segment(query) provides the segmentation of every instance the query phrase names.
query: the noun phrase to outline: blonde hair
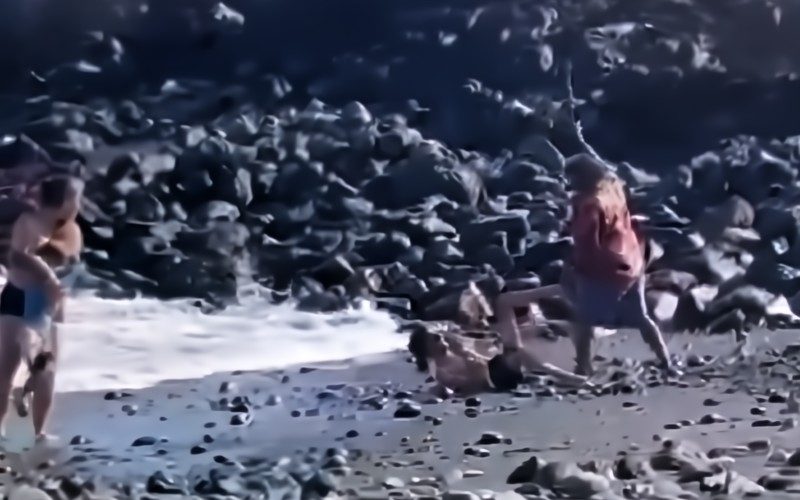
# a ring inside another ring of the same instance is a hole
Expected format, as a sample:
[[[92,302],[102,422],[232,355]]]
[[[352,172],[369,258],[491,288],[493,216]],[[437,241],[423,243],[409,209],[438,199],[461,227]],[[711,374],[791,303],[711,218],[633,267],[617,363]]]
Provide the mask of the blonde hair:
[[[624,184],[620,178],[613,174],[609,173],[597,182],[595,188],[591,194],[599,200],[603,206],[627,206],[627,200],[625,192]]]

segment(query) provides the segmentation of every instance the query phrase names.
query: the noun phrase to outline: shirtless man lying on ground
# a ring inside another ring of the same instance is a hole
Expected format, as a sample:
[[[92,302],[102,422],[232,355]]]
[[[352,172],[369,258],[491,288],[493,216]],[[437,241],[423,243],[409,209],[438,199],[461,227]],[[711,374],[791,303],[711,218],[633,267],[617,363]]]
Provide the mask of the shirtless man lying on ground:
[[[38,440],[45,437],[44,430],[53,399],[57,342],[53,322],[63,322],[64,300],[60,282],[50,265],[59,265],[77,257],[81,244],[80,230],[75,222],[82,192],[82,183],[77,178],[66,176],[53,176],[42,181],[35,192],[36,208],[19,215],[12,230],[9,253],[8,280],[0,295],[0,428],[6,415],[13,381],[23,359],[30,368],[30,377],[24,388],[33,393],[33,425]],[[24,392],[18,398],[18,407],[23,410]]]
[[[536,348],[532,340],[543,333],[543,328],[529,324],[529,328],[520,328],[522,343],[519,349],[505,347],[500,351],[493,345],[476,345],[471,349],[466,346],[465,340],[429,331],[421,326],[412,331],[409,341],[409,350],[413,356],[419,370],[427,372],[443,387],[461,394],[471,394],[495,390],[505,391],[512,390],[524,380],[524,371],[538,371],[552,376],[562,383],[573,385],[583,385],[587,383],[586,377],[573,374],[550,363],[544,362],[537,357]],[[499,332],[503,346],[516,345],[516,338],[505,338],[515,332],[507,330]]]

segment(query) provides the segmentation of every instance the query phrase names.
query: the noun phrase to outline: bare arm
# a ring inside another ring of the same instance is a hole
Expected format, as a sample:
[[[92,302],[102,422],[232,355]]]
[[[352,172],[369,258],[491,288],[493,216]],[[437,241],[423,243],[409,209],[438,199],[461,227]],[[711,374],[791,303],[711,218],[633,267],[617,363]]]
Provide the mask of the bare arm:
[[[36,257],[35,252],[39,246],[42,238],[40,232],[34,227],[29,217],[24,214],[15,221],[12,231],[9,253],[9,266],[20,269],[27,273],[39,284],[59,283],[54,273],[41,258]]]

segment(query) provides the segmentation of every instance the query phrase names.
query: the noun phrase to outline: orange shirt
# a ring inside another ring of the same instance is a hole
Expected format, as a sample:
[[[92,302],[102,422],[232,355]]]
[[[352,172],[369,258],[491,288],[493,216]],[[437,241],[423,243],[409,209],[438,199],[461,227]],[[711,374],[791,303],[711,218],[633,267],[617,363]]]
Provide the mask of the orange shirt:
[[[626,203],[607,203],[595,196],[576,196],[573,200],[573,219],[571,223],[571,231],[573,238],[573,263],[578,274],[616,286],[622,294],[640,278],[644,271],[644,250],[642,241],[632,225],[631,217]]]

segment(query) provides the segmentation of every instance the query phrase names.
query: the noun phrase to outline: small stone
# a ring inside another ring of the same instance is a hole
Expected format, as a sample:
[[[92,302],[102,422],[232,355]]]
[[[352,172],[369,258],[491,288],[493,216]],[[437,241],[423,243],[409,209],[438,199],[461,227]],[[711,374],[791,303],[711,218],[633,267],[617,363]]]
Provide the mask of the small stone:
[[[718,401],[711,398],[710,398],[703,400],[703,405],[709,407],[715,407],[720,405],[721,403]]]
[[[70,445],[74,446],[85,445],[91,444],[93,442],[91,440],[85,437],[80,435],[75,435],[70,441]]]
[[[756,416],[762,416],[766,414],[766,408],[760,407],[754,407],[750,409],[750,414]]]
[[[788,465],[796,467],[800,467],[800,449],[798,449],[791,455],[789,457],[786,462],[787,464]]]
[[[231,416],[230,425],[235,426],[246,426],[251,424],[253,419],[251,413],[237,413]]]
[[[475,397],[471,397],[465,400],[465,405],[466,407],[470,407],[472,408],[481,406],[481,401],[479,398]]]
[[[717,414],[713,413],[711,414],[707,414],[702,417],[699,421],[700,424],[705,425],[709,425],[713,424],[724,423],[728,421],[727,417]]]
[[[751,426],[754,427],[777,427],[781,426],[781,422],[779,421],[770,420],[766,419],[761,419],[763,420],[757,420],[753,422],[752,422]]]
[[[764,453],[768,452],[771,446],[771,443],[769,439],[760,439],[752,441],[747,444],[748,449],[753,452]]]
[[[474,408],[467,408],[464,413],[468,418],[475,418],[479,416],[479,412],[478,409]]]
[[[202,454],[206,452],[207,451],[204,447],[197,445],[196,445],[191,448],[190,453],[190,454],[195,455]]]
[[[405,483],[401,479],[394,477],[388,477],[382,482],[382,486],[386,489],[399,489],[404,487]]]
[[[476,444],[479,445],[491,445],[500,444],[503,442],[503,438],[502,434],[495,432],[484,432],[481,437]]]
[[[474,493],[469,492],[455,491],[451,491],[445,493],[441,496],[442,500],[480,500],[481,498],[480,496]]]
[[[398,408],[394,414],[394,418],[399,419],[406,419],[415,418],[421,415],[421,407],[417,404],[411,401],[407,401],[400,404]]]
[[[796,428],[797,424],[797,420],[795,418],[791,417],[786,419],[781,423],[781,425],[779,431],[783,432],[784,431],[790,430]]]
[[[464,450],[464,454],[469,456],[473,456],[481,458],[485,458],[490,456],[491,454],[488,449],[481,448],[477,448],[469,447]]]
[[[349,430],[346,434],[345,436],[348,438],[354,438],[359,436],[359,433],[355,430]]]
[[[203,442],[207,444],[213,443],[215,441],[213,437],[208,434],[205,434],[203,437]]]
[[[136,439],[132,444],[133,447],[150,446],[154,445],[159,441],[154,437],[147,436],[141,437]]]
[[[109,392],[104,395],[104,400],[108,401],[117,400],[129,397],[131,397],[131,394],[126,393],[122,392],[112,391],[113,392]]]

